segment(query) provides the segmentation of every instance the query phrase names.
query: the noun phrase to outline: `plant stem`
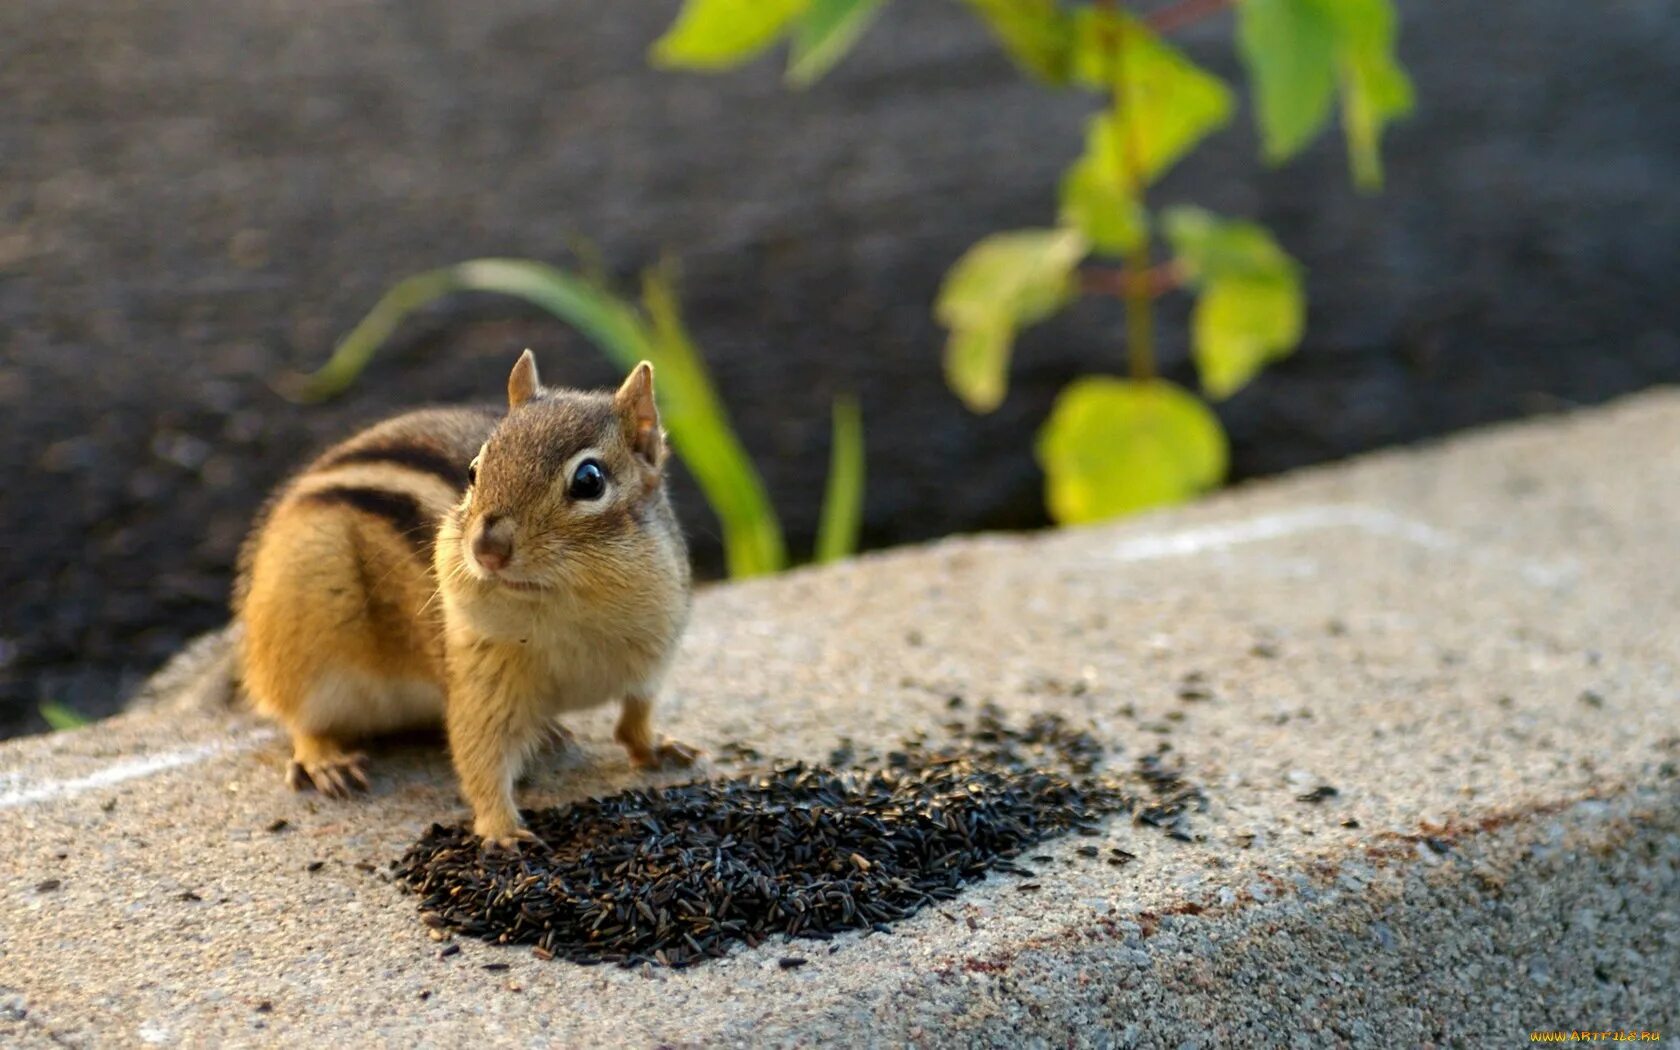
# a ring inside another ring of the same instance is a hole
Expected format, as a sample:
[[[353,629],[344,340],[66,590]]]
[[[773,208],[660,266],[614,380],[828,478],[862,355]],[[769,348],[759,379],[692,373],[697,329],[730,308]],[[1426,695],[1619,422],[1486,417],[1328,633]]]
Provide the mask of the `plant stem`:
[[[1125,24],[1118,17],[1106,39],[1111,87],[1111,116],[1116,132],[1117,165],[1133,197],[1142,207],[1145,189],[1140,170],[1140,145],[1137,139],[1137,123],[1129,120],[1126,72],[1123,59]],[[1153,379],[1156,373],[1153,340],[1153,297],[1144,282],[1131,281],[1124,291],[1129,371],[1133,380],[1144,381]],[[1126,254],[1126,268],[1133,274],[1146,275],[1152,266],[1149,238],[1145,233]]]
[[[1183,266],[1176,260],[1170,260],[1153,266],[1141,275],[1128,268],[1086,266],[1080,269],[1080,289],[1083,294],[1106,295],[1124,299],[1141,289],[1152,299],[1179,288],[1185,283],[1186,276]]]
[[[1177,0],[1179,1],[1145,16],[1144,23],[1157,34],[1166,34],[1216,14],[1229,7],[1234,6],[1235,0]]]

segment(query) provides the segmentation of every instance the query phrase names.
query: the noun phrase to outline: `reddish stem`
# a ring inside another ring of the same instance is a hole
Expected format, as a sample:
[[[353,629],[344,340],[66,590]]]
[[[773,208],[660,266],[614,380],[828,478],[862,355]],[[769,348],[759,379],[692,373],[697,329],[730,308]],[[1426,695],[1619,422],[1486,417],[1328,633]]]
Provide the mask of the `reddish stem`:
[[[1164,35],[1211,16],[1235,4],[1235,0],[1178,0],[1171,5],[1153,12],[1143,18],[1144,23],[1155,33]]]
[[[1183,268],[1175,261],[1167,261],[1143,271],[1141,279],[1130,269],[1107,267],[1083,267],[1080,271],[1080,289],[1084,294],[1107,295],[1123,298],[1138,295],[1157,298],[1182,286],[1185,279]]]

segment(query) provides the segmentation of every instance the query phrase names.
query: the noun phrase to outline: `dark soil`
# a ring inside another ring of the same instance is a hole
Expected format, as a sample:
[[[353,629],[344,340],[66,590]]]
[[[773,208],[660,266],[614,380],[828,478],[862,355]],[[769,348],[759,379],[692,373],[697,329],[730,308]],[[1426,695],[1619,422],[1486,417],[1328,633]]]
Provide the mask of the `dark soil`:
[[[490,253],[562,260],[575,234],[601,244],[609,269],[626,277],[667,250],[683,261],[687,314],[799,548],[808,545],[823,484],[830,398],[847,389],[861,395],[870,445],[866,542],[878,546],[967,530],[1044,524],[1030,437],[1069,378],[1118,367],[1118,316],[1109,304],[1086,304],[1024,340],[1004,408],[976,419],[943,390],[929,303],[947,264],[984,232],[1050,221],[1056,176],[1077,149],[1086,100],[1022,84],[957,4],[900,3],[833,79],[804,94],[785,91],[769,65],[712,79],[651,73],[642,56],[674,5],[603,5],[545,0],[369,5],[236,0],[210,8],[187,0],[114,7],[77,0],[16,0],[0,13],[0,387],[0,589],[0,734],[39,728],[43,700],[102,714],[186,637],[221,621],[235,546],[264,492],[310,450],[363,421],[418,402],[492,397],[519,347],[536,346],[551,379],[599,385],[616,377],[580,339],[528,310],[485,299],[455,302],[407,328],[361,386],[337,404],[300,410],[270,393],[268,376],[317,363],[390,283],[422,267]],[[1305,348],[1220,409],[1234,437],[1236,477],[1252,477],[1480,423],[1593,402],[1680,377],[1680,196],[1680,94],[1671,68],[1680,28],[1665,4],[1512,0],[1476,5],[1403,0],[1406,58],[1420,86],[1420,112],[1391,135],[1388,192],[1368,199],[1349,191],[1338,143],[1328,140],[1285,170],[1260,170],[1250,133],[1235,129],[1203,150],[1158,194],[1264,220],[1310,270],[1311,330]],[[677,492],[703,570],[719,566],[712,522],[686,481]],[[1190,39],[1197,52],[1231,74],[1229,25],[1217,20]],[[1171,372],[1184,379],[1181,321],[1169,313],[1163,329]]]

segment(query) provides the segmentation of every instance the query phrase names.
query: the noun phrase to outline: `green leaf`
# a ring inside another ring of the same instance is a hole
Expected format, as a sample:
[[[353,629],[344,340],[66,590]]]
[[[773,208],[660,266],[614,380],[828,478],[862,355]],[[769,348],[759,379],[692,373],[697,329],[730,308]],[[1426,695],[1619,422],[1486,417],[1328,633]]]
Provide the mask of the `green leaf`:
[[[1390,0],[1321,0],[1330,4],[1337,23],[1341,42],[1339,53],[1343,122],[1355,184],[1365,189],[1378,189],[1383,181],[1379,140],[1386,125],[1411,111],[1413,103],[1412,84],[1394,54],[1399,24]]]
[[[824,563],[850,557],[857,549],[863,514],[865,479],[865,451],[861,413],[856,399],[848,396],[836,399],[833,405],[830,467],[821,513],[814,554],[815,562]]]
[[[810,0],[810,6],[799,19],[793,31],[786,80],[795,87],[806,87],[822,77],[848,52],[867,29],[884,4],[884,0]]]
[[[1299,282],[1292,276],[1270,280],[1235,278],[1210,282],[1199,295],[1191,317],[1192,349],[1204,391],[1215,400],[1227,398],[1249,382],[1267,362],[1288,355],[1302,339],[1305,309]]]
[[[1296,265],[1265,229],[1253,223],[1223,219],[1203,209],[1191,205],[1168,208],[1162,216],[1165,236],[1179,264],[1184,267],[1187,280],[1193,283],[1212,278],[1251,277],[1272,277],[1295,269]]]
[[[738,65],[772,45],[791,22],[805,11],[811,0],[686,0],[675,22],[652,46],[649,59],[659,67],[714,70]]]
[[[61,731],[78,728],[90,724],[90,719],[66,705],[56,701],[45,701],[38,706],[39,713],[53,731]]]
[[[1216,400],[1230,396],[1247,383],[1267,362],[1288,355],[1298,344],[1303,333],[1305,308],[1299,267],[1263,228],[1248,222],[1223,220],[1197,207],[1170,208],[1162,218],[1166,236],[1187,283],[1200,289],[1191,320],[1192,353],[1205,391]]]
[[[1088,139],[1105,138],[1116,172],[1129,170],[1143,187],[1153,182],[1203,138],[1229,121],[1234,105],[1231,91],[1221,80],[1198,67],[1176,49],[1164,43],[1138,19],[1103,9],[1086,7],[1076,15],[1075,80],[1111,91],[1115,95],[1119,124],[1106,130],[1093,129]],[[1115,110],[1099,119],[1113,123]]]
[[[1059,85],[1067,82],[1073,41],[1072,22],[1056,0],[966,0],[987,25],[1016,64],[1038,80]]]
[[[1335,26],[1319,0],[1246,0],[1238,6],[1237,38],[1241,55],[1248,66],[1256,99],[1255,115],[1267,161],[1278,164],[1297,153],[1328,121],[1335,92]]]
[[[1123,253],[1135,247],[1148,233],[1148,220],[1144,208],[1123,174],[1114,135],[1114,123],[1105,113],[1089,121],[1085,153],[1065,174],[1061,182],[1059,218],[1061,223],[1079,229],[1094,251],[1115,254]]]
[[[947,273],[935,304],[936,319],[951,330],[945,361],[947,383],[973,411],[984,412],[996,408],[1004,396],[1009,353],[1016,331],[1056,313],[1075,293],[1074,269],[1087,252],[1083,236],[1075,229],[1037,229],[993,234],[974,245]]]
[[[1275,163],[1288,159],[1306,145],[1327,121],[1332,96],[1339,86],[1344,132],[1355,182],[1362,188],[1373,188],[1381,184],[1380,137],[1385,126],[1412,108],[1412,85],[1394,55],[1398,26],[1392,0],[1245,0],[1239,7],[1238,41],[1257,98],[1256,117],[1267,159]]]
[[[1182,502],[1218,484],[1225,477],[1228,461],[1227,441],[1217,418],[1205,403],[1174,384],[1161,380],[1138,381],[1086,376],[1070,384],[1059,395],[1051,415],[1037,437],[1037,457],[1046,474],[1047,502],[1057,522],[1071,524],[1101,520],[1154,506]]]

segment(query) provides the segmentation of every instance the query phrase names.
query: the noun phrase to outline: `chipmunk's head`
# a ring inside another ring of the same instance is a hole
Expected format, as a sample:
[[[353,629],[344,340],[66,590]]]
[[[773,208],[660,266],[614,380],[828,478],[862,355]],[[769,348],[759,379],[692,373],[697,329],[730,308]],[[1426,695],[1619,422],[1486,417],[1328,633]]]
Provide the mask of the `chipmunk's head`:
[[[663,469],[668,454],[655,403],[652,365],[640,363],[615,393],[552,389],[541,386],[533,354],[528,349],[518,360],[508,380],[508,412],[469,466],[469,489],[441,538],[459,545],[444,559],[466,574],[480,590],[530,594],[634,584],[637,571],[667,562],[675,528],[664,496]]]

